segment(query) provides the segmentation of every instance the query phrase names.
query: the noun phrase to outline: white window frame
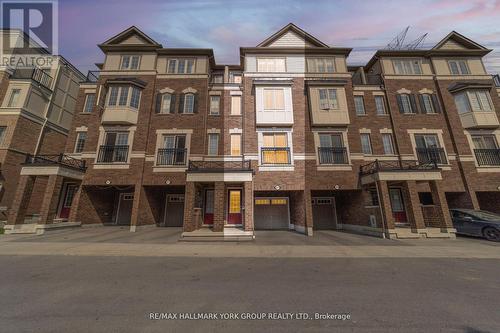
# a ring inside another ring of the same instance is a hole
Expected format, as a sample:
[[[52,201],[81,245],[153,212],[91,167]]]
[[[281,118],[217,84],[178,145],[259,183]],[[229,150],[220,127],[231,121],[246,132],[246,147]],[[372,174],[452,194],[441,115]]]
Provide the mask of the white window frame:
[[[159,114],[166,114],[170,113],[172,100],[172,96],[173,94],[166,92],[168,93],[163,93],[161,97],[161,102]],[[169,97],[168,102],[168,108],[165,107],[166,103],[165,104],[165,99],[167,96]]]
[[[210,104],[209,115],[220,115],[220,111],[221,97],[220,95],[210,95]],[[213,106],[216,105],[216,107]],[[214,101],[215,100],[217,101]]]
[[[95,101],[96,95],[95,93],[87,93],[85,97],[85,102],[84,104],[83,113],[92,113],[94,105],[95,105],[96,99]],[[93,100],[92,105],[89,105],[89,97],[92,96],[93,96],[94,102]]]
[[[413,110],[410,94],[402,93],[404,94],[399,94],[401,100],[401,104],[403,108],[403,114],[415,114],[417,110]],[[407,106],[407,110],[404,108]],[[405,111],[407,111],[408,110],[408,112]]]
[[[242,96],[240,95],[231,95],[231,110],[230,115],[239,116],[241,116],[242,102]],[[235,109],[234,105],[238,105],[237,111],[236,109]],[[237,102],[239,99],[239,103]]]
[[[362,95],[354,95],[355,112],[357,116],[361,116],[366,115],[366,110],[364,100],[364,96]],[[362,112],[360,114],[359,110],[360,111],[358,107],[358,103],[356,103],[357,99],[358,101],[361,99]]]
[[[194,93],[188,93],[184,94],[183,113],[184,114],[193,114],[194,112],[195,102],[195,98],[196,98]],[[192,108],[190,109],[188,109],[188,102],[187,104],[188,97],[191,98],[192,98]]]
[[[79,154],[81,154],[82,153],[88,136],[87,135],[87,131],[77,131],[76,134],[76,139],[74,149],[74,153]],[[81,148],[81,151],[78,151],[79,144],[81,135],[85,135],[85,139],[83,140],[83,144]]]
[[[139,55],[122,55],[121,58],[120,65],[120,69],[123,70],[136,70],[140,69],[141,56]],[[137,59],[137,67],[132,67],[132,65],[133,59]],[[128,59],[127,62],[126,66],[125,64],[125,59]]]
[[[257,63],[257,72],[279,73],[288,71],[287,70],[286,61],[286,57],[260,57],[256,59]],[[277,60],[283,61],[283,67],[279,66],[278,65]]]
[[[263,111],[268,112],[283,112],[286,110],[285,103],[285,89],[281,87],[275,87],[271,88],[271,87],[267,88],[267,87],[263,89]],[[266,109],[266,92],[270,92],[272,91],[273,93],[271,97],[272,99],[272,106],[274,107]],[[282,102],[283,108],[278,108],[278,98],[279,96],[275,93],[279,91],[280,93],[282,98]]]
[[[134,110],[138,110],[139,109],[142,96],[142,92],[141,89],[133,85],[112,85],[108,91],[106,99],[106,104],[107,108],[119,108],[128,107]],[[132,93],[135,88],[139,94],[138,103],[138,107],[133,106],[131,105],[132,97]],[[110,104],[111,96],[112,89],[117,87],[116,104]],[[121,104],[122,95],[124,90],[127,90],[125,104]]]
[[[450,73],[452,75],[470,75],[470,68],[469,68],[467,60],[463,59],[457,59],[453,60],[448,60],[448,64]],[[456,73],[453,72],[453,68],[452,64],[455,64],[457,71]],[[465,68],[465,73],[464,71],[461,65],[462,64],[463,64]]]
[[[19,88],[14,88],[12,89],[11,89],[8,102],[7,107],[19,107],[19,100],[21,93],[21,89]]]
[[[307,57],[306,60],[307,71],[310,73],[335,73],[336,71],[335,57]],[[331,71],[328,70],[329,66],[328,66],[330,62],[331,64]],[[324,70],[320,70],[320,64],[322,65],[323,69]]]
[[[212,156],[217,156],[218,154],[219,146],[220,134],[218,133],[208,133],[207,144],[207,155]],[[214,139],[215,141],[214,147],[212,146],[213,142]],[[211,148],[214,148],[214,150],[211,150]]]
[[[231,133],[230,136],[230,156],[241,156],[242,154],[242,134],[240,133]],[[235,137],[239,137],[239,154],[233,154],[233,138]]]
[[[0,126],[0,145],[2,145],[5,139],[7,130],[7,126]]]
[[[169,58],[167,62],[167,74],[194,74],[196,71],[196,58],[190,57],[185,57],[181,58]],[[179,70],[180,64],[182,60],[184,62],[184,66],[182,71]],[[192,62],[191,69],[191,71],[187,72],[189,62]],[[175,64],[173,67],[173,71],[171,71],[171,62],[175,62]]]
[[[337,89],[335,88],[318,88],[318,101],[319,109],[322,111],[337,110],[339,109],[338,96]],[[321,90],[326,92],[326,102],[322,102],[321,94]]]
[[[370,133],[360,133],[361,149],[363,154],[366,155],[373,155],[373,150]],[[367,147],[363,144],[368,143],[369,152],[366,152],[364,148]],[[368,140],[368,142],[363,142],[363,138],[367,138]]]
[[[384,153],[384,155],[395,155],[394,139],[392,133],[382,133],[382,142]],[[390,147],[390,151],[387,150],[386,141],[384,141],[384,138],[388,138],[389,141],[388,142]]]
[[[436,112],[432,99],[432,95],[431,94],[423,93],[425,94],[421,94],[421,97],[423,102],[424,110],[421,111],[427,114],[435,114]]]
[[[481,89],[476,89],[474,90],[469,90],[459,93],[454,96],[457,109],[459,114],[462,114],[472,112],[490,112],[494,111],[491,96],[489,90]],[[456,101],[460,98],[466,98],[461,101],[466,104],[461,106],[466,107],[466,110],[462,109]],[[486,101],[480,98],[480,93],[485,93]],[[473,106],[474,103],[472,103],[473,98],[475,98],[479,108]],[[484,107],[484,102],[488,103],[488,107],[486,110]]]
[[[421,75],[423,74],[422,67],[422,61],[419,59],[392,59],[393,68],[396,75]],[[418,72],[414,69],[418,67]],[[417,65],[417,67],[414,66]]]
[[[376,109],[376,114],[379,115],[387,115],[387,110],[385,101],[385,97],[382,95],[375,95],[374,98]],[[381,106],[380,108],[380,103],[377,101],[381,101]]]

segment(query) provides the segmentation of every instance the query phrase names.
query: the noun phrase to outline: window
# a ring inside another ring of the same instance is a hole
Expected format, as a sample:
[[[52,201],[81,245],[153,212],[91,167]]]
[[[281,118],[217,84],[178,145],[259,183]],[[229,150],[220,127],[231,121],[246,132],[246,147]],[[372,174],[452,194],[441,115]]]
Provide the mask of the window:
[[[213,74],[212,77],[212,83],[216,84],[220,84],[223,83],[224,75],[222,74]]]
[[[110,89],[110,91],[108,101],[108,106],[115,106],[117,103],[118,95],[119,91],[119,87],[117,86],[112,86]]]
[[[229,82],[232,83],[236,83],[238,84],[242,82],[242,77],[241,73],[230,72],[229,75]]]
[[[382,140],[383,144],[384,154],[389,155],[393,155],[395,154],[393,142],[392,134],[382,134]]]
[[[220,109],[220,96],[214,95],[212,96],[210,96],[210,114],[213,115],[219,115]]]
[[[168,93],[163,93],[161,99],[161,103],[160,112],[158,113],[167,114],[165,113],[170,113],[172,109],[172,94]]]
[[[76,153],[80,153],[83,151],[84,147],[87,137],[87,133],[85,132],[77,132],[77,136],[76,141],[74,152]]]
[[[183,113],[190,113],[188,114],[194,113],[194,102],[195,98],[194,94],[190,93],[186,94],[185,93],[184,100],[185,98],[184,103]]]
[[[475,150],[476,149],[497,149],[497,144],[495,136],[491,135],[475,135],[471,137],[474,145]]]
[[[411,60],[410,59],[406,60],[393,60],[393,64],[394,68],[396,74],[403,75],[418,75],[422,74],[422,72],[420,60],[415,59]]]
[[[433,205],[435,205],[434,204],[431,192],[420,192],[418,193],[420,204],[424,206]]]
[[[139,108],[140,95],[140,91],[139,88],[135,87],[132,87],[132,91],[130,103],[130,106],[137,109]]]
[[[241,134],[232,134],[230,135],[231,145],[231,156],[240,156],[241,154]]]
[[[365,115],[365,109],[363,96],[354,96],[355,108],[357,116],[358,115]]]
[[[132,70],[139,69],[140,56],[136,55],[128,55],[126,56],[122,56],[121,61],[121,69],[126,70]]]
[[[416,107],[415,100],[413,95],[405,94],[398,94],[397,97],[398,106],[401,113],[405,114],[409,114],[416,113]]]
[[[168,59],[167,73],[172,74],[190,74],[194,72],[195,64],[195,59],[189,58],[183,58],[179,59]]]
[[[335,69],[334,58],[330,57],[331,58],[308,58],[307,61],[307,66],[308,72],[315,73],[334,73]]]
[[[91,113],[95,104],[95,94],[86,94],[85,103],[83,112],[87,113]]]
[[[5,126],[0,126],[0,145],[3,144],[3,140],[4,142],[7,127]]]
[[[455,95],[455,101],[459,114],[470,112],[488,112],[493,110],[490,96],[489,91],[485,90],[472,90],[464,92]]]
[[[241,96],[231,96],[231,115],[241,115]]]
[[[129,106],[133,108],[137,109],[139,108],[139,104],[141,92],[140,89],[134,86],[111,86],[108,99],[108,106]]]
[[[128,96],[129,92],[129,87],[121,87],[120,89],[120,93],[118,101],[118,105],[123,106],[127,105]]]
[[[163,148],[158,149],[157,165],[186,165],[186,135],[163,135]]]
[[[286,72],[285,59],[286,58],[258,58],[257,61],[257,68],[258,72]]]
[[[320,147],[330,148],[331,147],[342,148],[343,144],[342,135],[340,134],[321,133],[320,135],[319,133],[319,141]]]
[[[370,134],[364,133],[363,133],[360,135],[361,139],[361,146],[363,154],[367,155],[371,155],[372,154],[372,150]]]
[[[343,144],[342,134],[338,133],[319,133],[319,143],[318,152],[319,164],[348,164],[347,151]]]
[[[451,74],[456,75],[466,75],[470,74],[469,67],[468,69],[467,61],[463,60],[449,60],[448,63]]]
[[[384,99],[384,96],[375,96],[376,114],[379,115],[383,115],[387,114],[386,111]]]
[[[372,206],[379,206],[379,201],[378,194],[376,189],[368,189],[370,197],[369,198],[370,200],[369,205]]]
[[[128,145],[128,132],[106,132],[105,134],[104,145],[100,146],[98,157],[98,162],[103,163],[127,162],[129,146]]]
[[[287,133],[263,133],[263,145],[261,149],[262,153],[262,164],[290,164],[290,157],[289,153]]]
[[[284,103],[284,89],[269,89],[265,88],[263,92],[264,92],[264,111],[284,111],[285,108]]]
[[[208,135],[208,155],[218,155],[218,150],[219,134],[215,133],[211,133],[209,134]]]
[[[338,109],[337,90],[335,89],[327,89],[323,88],[318,90],[319,96],[319,105],[321,110]]]
[[[433,134],[427,134],[425,135],[415,135],[415,137],[417,148],[439,148],[440,146],[439,141],[437,135]]]
[[[22,89],[12,89],[11,92],[9,99],[8,105],[6,106],[11,107],[17,107],[19,102],[19,98],[21,90]]]
[[[436,113],[436,112],[433,105],[432,95],[428,94],[421,94],[420,97],[421,110],[423,113],[430,114]]]

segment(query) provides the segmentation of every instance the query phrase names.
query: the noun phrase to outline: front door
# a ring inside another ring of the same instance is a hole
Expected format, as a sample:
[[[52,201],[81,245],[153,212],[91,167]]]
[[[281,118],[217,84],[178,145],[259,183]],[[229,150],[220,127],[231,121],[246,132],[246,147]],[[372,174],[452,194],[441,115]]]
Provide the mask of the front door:
[[[390,188],[389,191],[392,210],[393,216],[395,220],[396,223],[407,223],[407,218],[404,206],[404,202],[402,194],[402,190],[399,188]]]
[[[205,194],[204,215],[204,224],[208,225],[212,225],[213,224],[214,212],[214,190],[212,189],[208,189],[206,191],[205,189]]]
[[[59,218],[64,219],[68,219],[70,213],[71,205],[73,198],[77,188],[76,184],[67,183],[64,188],[63,193],[60,211],[59,214]]]
[[[119,202],[116,217],[116,224],[121,225],[130,225],[131,221],[131,216],[133,203],[134,195],[133,193],[120,193]]]
[[[242,224],[241,202],[242,198],[242,189],[230,189],[228,192],[228,224],[232,224],[234,225],[238,224]]]

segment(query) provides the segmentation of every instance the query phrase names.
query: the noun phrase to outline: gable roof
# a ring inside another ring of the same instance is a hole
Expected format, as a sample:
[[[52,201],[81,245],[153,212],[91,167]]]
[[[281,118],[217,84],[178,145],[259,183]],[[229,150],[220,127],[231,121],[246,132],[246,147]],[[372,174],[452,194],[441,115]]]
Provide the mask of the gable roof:
[[[456,31],[452,31],[444,38],[433,47],[432,50],[445,49],[448,42],[453,42],[454,45],[459,44],[456,46],[462,46],[466,49],[475,50],[488,50],[485,47],[460,34]]]
[[[313,36],[292,23],[289,23],[277,32],[272,35],[257,45],[257,47],[268,47],[275,42],[288,33],[294,34],[303,39],[306,43],[306,45],[309,44],[314,47],[320,47],[329,48],[329,46]]]
[[[158,43],[151,38],[135,26],[131,26],[131,27],[110,38],[104,42],[98,45],[101,50],[105,51],[109,50],[118,49],[131,49],[129,48],[138,49],[155,49],[163,47]]]

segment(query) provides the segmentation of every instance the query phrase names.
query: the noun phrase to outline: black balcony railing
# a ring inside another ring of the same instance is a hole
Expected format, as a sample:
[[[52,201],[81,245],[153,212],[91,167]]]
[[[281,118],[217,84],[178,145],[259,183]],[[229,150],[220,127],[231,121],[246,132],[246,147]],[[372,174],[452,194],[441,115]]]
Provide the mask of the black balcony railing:
[[[158,150],[157,159],[157,165],[165,166],[186,165],[187,149],[185,148],[163,148]]]
[[[51,86],[52,84],[53,78],[42,69],[38,68],[16,68],[11,78],[18,79],[31,79],[37,84],[47,89],[51,90]]]
[[[447,164],[447,160],[445,152],[443,148],[416,148],[417,156],[419,163],[424,164],[430,163],[443,164]]]
[[[474,149],[474,151],[478,165],[483,166],[499,166],[500,164],[500,149]]]
[[[347,149],[344,147],[318,147],[319,164],[347,164],[348,162],[347,153]]]
[[[414,161],[382,161],[376,160],[360,167],[360,175],[368,175],[373,174],[378,172],[389,171],[419,171],[440,170],[436,163],[431,162],[427,163],[418,163],[418,164]]]
[[[264,165],[291,164],[290,149],[289,147],[261,147],[261,163]]]
[[[82,171],[86,171],[86,164],[84,160],[79,160],[63,154],[51,155],[35,155],[27,154],[25,160],[24,165],[35,166],[41,166],[58,165],[78,170]]]
[[[98,157],[97,162],[100,163],[108,163],[123,162],[127,162],[129,146],[127,145],[101,145],[99,149]]]
[[[188,171],[193,172],[231,172],[248,171],[252,171],[251,164],[251,160],[245,160],[223,161],[189,161]]]
[[[94,83],[96,83],[98,80],[100,76],[100,71],[88,71],[85,82]]]

